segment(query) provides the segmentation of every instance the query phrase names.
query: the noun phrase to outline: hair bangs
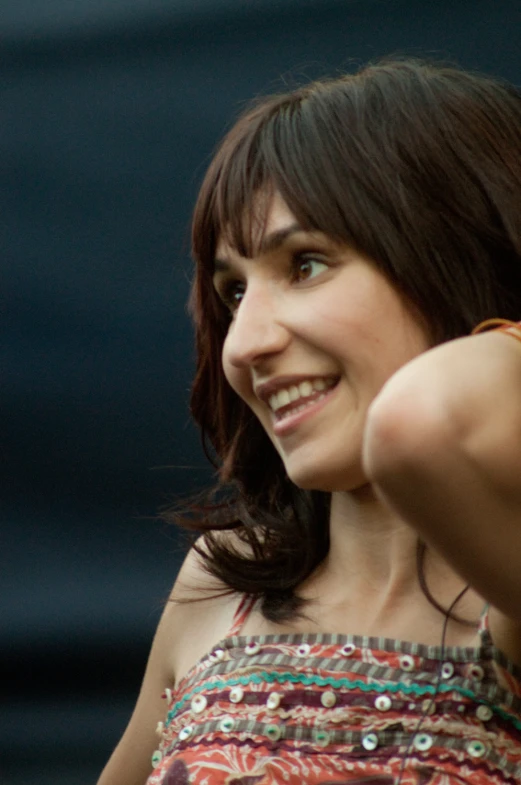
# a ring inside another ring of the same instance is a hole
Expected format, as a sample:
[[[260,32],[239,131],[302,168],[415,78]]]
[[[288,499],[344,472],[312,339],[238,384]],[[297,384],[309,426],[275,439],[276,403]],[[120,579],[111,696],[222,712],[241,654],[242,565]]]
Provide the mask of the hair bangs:
[[[367,163],[355,149],[346,151],[352,138],[348,122],[343,122],[341,128],[335,128],[324,85],[316,84],[289,96],[279,97],[262,104],[241,119],[224,140],[204,180],[194,212],[193,233],[193,250],[195,261],[212,274],[217,244],[222,241],[246,258],[254,257],[263,235],[272,195],[278,192],[303,229],[321,231],[338,240],[365,250],[369,208],[368,204]],[[341,174],[338,170],[338,160],[351,162]]]
[[[272,192],[273,177],[264,144],[265,123],[250,122],[249,116],[245,116],[225,138],[203,182],[194,212],[192,239],[192,247],[195,260],[212,274],[217,245],[222,240],[242,256],[251,257],[254,251],[255,226],[264,223],[265,217],[262,213],[260,194]]]

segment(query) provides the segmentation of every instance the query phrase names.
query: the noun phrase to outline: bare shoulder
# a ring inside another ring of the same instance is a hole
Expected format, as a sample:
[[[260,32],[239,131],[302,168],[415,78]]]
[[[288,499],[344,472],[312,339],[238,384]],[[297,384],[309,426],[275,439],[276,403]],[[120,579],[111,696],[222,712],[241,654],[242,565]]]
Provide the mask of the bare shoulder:
[[[232,625],[233,619],[240,597],[207,571],[203,558],[193,547],[187,556],[174,585],[164,616],[165,625],[175,631],[172,636],[166,635],[170,642],[172,670],[176,683],[217,642],[225,636]],[[197,544],[204,552],[204,543],[201,538]]]
[[[219,640],[225,636],[232,623],[235,609],[239,601],[237,595],[229,592],[225,586],[209,575],[199,554],[192,548],[186,558],[174,584],[170,597],[166,604],[153,641],[139,696],[130,721],[120,741],[100,777],[98,785],[143,785],[151,771],[151,757],[157,746],[156,728],[159,722],[164,720],[166,707],[163,695],[166,687],[172,688],[199,659]]]
[[[511,619],[495,608],[491,607],[489,613],[489,628],[492,640],[496,648],[500,650],[507,658],[517,666],[521,667],[521,621]]]

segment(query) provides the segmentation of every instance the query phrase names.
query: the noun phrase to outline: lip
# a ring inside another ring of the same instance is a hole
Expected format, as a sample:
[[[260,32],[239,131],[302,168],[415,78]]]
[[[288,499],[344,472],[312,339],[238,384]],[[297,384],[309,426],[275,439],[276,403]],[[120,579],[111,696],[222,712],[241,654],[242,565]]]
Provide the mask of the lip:
[[[335,387],[337,382],[338,377],[333,374],[314,374],[308,375],[300,374],[298,375],[286,375],[277,377],[261,384],[255,385],[254,390],[257,397],[265,403],[269,403],[269,398],[275,393],[282,389],[292,386],[298,386],[301,382],[308,381],[312,381],[318,379],[335,379]]]
[[[309,404],[302,410],[286,416],[280,420],[276,420],[274,412],[271,412],[272,418],[272,426],[274,435],[280,438],[291,435],[306,421],[315,415],[328,404],[337,391],[338,383],[327,390],[321,398]],[[309,379],[312,377],[305,377]]]

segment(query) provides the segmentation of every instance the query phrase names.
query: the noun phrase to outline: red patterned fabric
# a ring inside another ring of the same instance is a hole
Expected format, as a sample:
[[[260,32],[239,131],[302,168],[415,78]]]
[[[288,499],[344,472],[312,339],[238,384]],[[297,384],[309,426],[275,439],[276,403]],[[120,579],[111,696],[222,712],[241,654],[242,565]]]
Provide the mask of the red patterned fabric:
[[[360,783],[367,785],[435,785],[521,783],[521,672],[493,647],[484,617],[479,647],[437,647],[378,638],[329,634],[246,636],[237,635],[251,608],[251,602],[243,601],[230,634],[188,672],[175,691],[166,689],[167,712],[148,785],[336,785]]]

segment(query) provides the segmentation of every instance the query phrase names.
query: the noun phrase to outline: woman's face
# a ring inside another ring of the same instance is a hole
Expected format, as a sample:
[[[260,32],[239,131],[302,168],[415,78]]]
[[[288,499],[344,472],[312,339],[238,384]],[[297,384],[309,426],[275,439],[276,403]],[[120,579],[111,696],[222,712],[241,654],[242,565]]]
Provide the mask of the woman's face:
[[[213,285],[233,315],[222,353],[223,370],[230,385],[255,413],[282,459],[289,477],[301,488],[326,490],[353,490],[365,484],[361,460],[363,432],[369,406],[385,382],[400,367],[430,346],[426,331],[395,290],[371,262],[347,246],[337,244],[323,234],[303,230],[278,194],[272,197],[260,236],[260,247],[254,258],[243,258],[223,240],[218,244]]]

